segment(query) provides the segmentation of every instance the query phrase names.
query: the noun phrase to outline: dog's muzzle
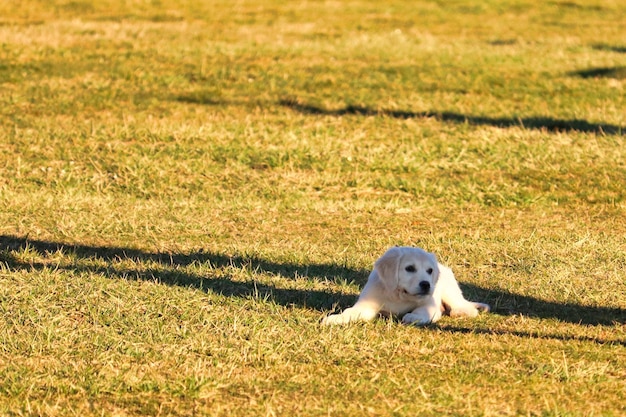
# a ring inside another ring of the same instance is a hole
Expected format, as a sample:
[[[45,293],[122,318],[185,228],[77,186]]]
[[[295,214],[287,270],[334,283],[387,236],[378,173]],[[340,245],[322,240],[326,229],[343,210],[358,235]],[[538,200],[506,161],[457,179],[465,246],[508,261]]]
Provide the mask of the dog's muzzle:
[[[414,290],[405,290],[407,289],[402,290],[402,292],[408,295],[413,296],[427,296],[431,294],[431,288],[432,288],[430,283],[426,281],[422,281],[418,283],[418,287]]]

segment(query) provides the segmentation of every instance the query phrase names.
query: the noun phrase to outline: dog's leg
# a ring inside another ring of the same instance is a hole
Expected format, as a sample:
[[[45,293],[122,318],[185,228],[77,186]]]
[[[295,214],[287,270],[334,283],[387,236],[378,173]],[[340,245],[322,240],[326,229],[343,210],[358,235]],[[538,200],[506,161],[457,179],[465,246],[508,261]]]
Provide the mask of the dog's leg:
[[[440,281],[438,285],[441,289],[441,296],[442,302],[451,317],[476,317],[480,311],[488,312],[490,309],[489,305],[483,303],[471,302],[465,299],[457,281],[451,269],[440,266]]]
[[[352,322],[363,321],[370,321],[377,317],[378,313],[376,310],[359,309],[351,307],[339,314],[330,315],[326,317],[322,320],[322,325],[345,324]]]
[[[348,308],[341,313],[327,316],[322,321],[322,325],[345,324],[360,321],[371,321],[375,319],[380,311],[380,307],[375,303],[359,301],[352,307]]]
[[[440,319],[442,315],[441,309],[434,299],[429,302],[429,303],[414,310],[406,314],[402,317],[402,321],[404,324],[423,325],[434,323]]]
[[[490,311],[490,306],[484,303],[472,302],[466,300],[464,305],[458,305],[454,308],[450,308],[450,317],[476,317],[480,311],[485,312]]]

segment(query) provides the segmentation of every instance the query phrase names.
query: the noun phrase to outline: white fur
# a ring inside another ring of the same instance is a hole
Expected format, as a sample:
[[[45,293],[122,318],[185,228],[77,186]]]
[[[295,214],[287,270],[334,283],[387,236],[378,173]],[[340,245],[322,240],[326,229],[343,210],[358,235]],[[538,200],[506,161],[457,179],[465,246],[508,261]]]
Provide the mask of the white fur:
[[[419,248],[405,247],[392,247],[375,262],[373,270],[355,305],[338,314],[326,316],[321,323],[326,325],[335,324],[343,324],[356,321],[369,321],[375,319],[380,313],[400,317],[405,324],[424,325],[435,322],[441,318],[442,314],[448,314],[453,317],[476,317],[480,311],[490,311],[489,305],[470,301],[465,299],[451,269],[438,263],[435,255]]]

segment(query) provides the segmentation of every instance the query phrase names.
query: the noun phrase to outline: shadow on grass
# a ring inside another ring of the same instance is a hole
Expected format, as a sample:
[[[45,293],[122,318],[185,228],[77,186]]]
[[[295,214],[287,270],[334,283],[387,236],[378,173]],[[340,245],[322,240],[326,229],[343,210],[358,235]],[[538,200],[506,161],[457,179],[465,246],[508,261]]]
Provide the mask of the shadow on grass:
[[[617,45],[605,44],[599,43],[601,44],[596,44],[592,45],[593,49],[618,53],[626,53],[626,46],[622,45]]]
[[[583,335],[565,334],[557,334],[537,332],[531,332],[519,330],[512,330],[480,328],[471,328],[456,326],[448,324],[440,324],[443,322],[438,322],[436,326],[437,330],[451,333],[472,334],[480,334],[498,336],[510,335],[522,338],[553,340],[556,339],[564,341],[573,341],[592,342],[600,344],[614,344],[626,346],[626,340],[620,339],[616,339],[609,337],[595,337]]]
[[[626,66],[618,66],[616,67],[598,67],[590,68],[585,70],[581,70],[575,71],[570,73],[571,76],[575,76],[586,79],[593,78],[610,78],[620,80],[626,79]]]
[[[304,265],[274,262],[254,257],[227,256],[222,254],[200,251],[187,254],[154,253],[129,248],[80,245],[34,240],[23,237],[2,235],[0,239],[0,261],[11,269],[36,270],[48,267],[63,269],[72,272],[86,272],[99,274],[115,279],[155,281],[166,285],[188,287],[232,297],[257,297],[266,298],[280,305],[312,308],[321,312],[330,310],[347,308],[355,302],[357,296],[334,292],[315,290],[286,289],[258,283],[235,281],[223,276],[204,276],[179,270],[193,264],[209,264],[216,269],[234,267],[276,275],[288,279],[303,278],[322,281],[337,277],[363,285],[369,272],[332,264],[314,264]],[[500,315],[521,315],[537,318],[555,319],[565,322],[586,325],[603,325],[626,324],[626,310],[619,308],[587,306],[546,301],[501,290],[494,290],[463,283],[463,290],[468,299],[484,301],[493,306],[493,313]],[[34,251],[33,256],[46,258],[58,252],[77,258],[77,263],[65,266],[58,266],[54,263],[29,262],[17,259],[15,252]],[[121,269],[114,264],[126,260],[157,265],[151,268]],[[89,261],[95,263],[112,263],[108,266],[90,265]],[[566,339],[566,336],[545,336],[552,338]],[[625,341],[619,343],[626,345]]]
[[[379,110],[361,106],[351,105],[338,109],[328,109],[318,106],[302,103],[296,99],[283,99],[278,101],[278,105],[289,108],[300,113],[308,115],[334,116],[339,117],[349,115],[376,116],[383,116],[401,119],[426,118],[432,118],[444,122],[451,122],[459,124],[484,125],[503,128],[518,127],[529,129],[543,130],[551,132],[577,132],[616,135],[626,135],[626,127],[602,123],[593,123],[580,119],[558,119],[547,117],[496,118],[481,116],[475,116],[452,112],[439,112],[433,111],[417,112],[401,110]],[[253,108],[274,105],[274,103],[242,100],[225,100],[200,94],[178,96],[173,99],[178,102],[211,106],[240,106]]]
[[[556,119],[548,117],[497,118],[467,115],[453,112],[417,112],[398,110],[377,110],[366,107],[350,105],[340,109],[331,110],[308,104],[303,104],[295,100],[280,100],[280,104],[304,114],[337,116],[352,115],[381,115],[400,119],[419,118],[433,118],[444,122],[465,123],[472,125],[486,125],[504,128],[517,126],[522,128],[544,130],[552,132],[564,132],[575,131],[589,133],[609,134],[622,135],[626,134],[626,127],[608,124],[591,123],[585,120],[577,119]]]

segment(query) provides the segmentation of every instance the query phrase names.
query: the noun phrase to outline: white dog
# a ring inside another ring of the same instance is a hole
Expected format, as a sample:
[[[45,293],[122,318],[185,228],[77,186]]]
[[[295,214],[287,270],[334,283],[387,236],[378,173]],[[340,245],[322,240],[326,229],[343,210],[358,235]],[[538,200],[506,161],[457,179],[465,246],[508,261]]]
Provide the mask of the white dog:
[[[381,313],[401,317],[403,322],[407,324],[424,325],[438,321],[444,313],[454,317],[476,317],[480,311],[490,311],[489,305],[476,302],[471,302],[465,299],[451,269],[438,263],[435,255],[419,248],[403,247],[395,247],[390,249],[377,260],[367,282],[354,306],[338,314],[328,316],[323,319],[322,324],[343,324],[355,321],[371,321]]]

